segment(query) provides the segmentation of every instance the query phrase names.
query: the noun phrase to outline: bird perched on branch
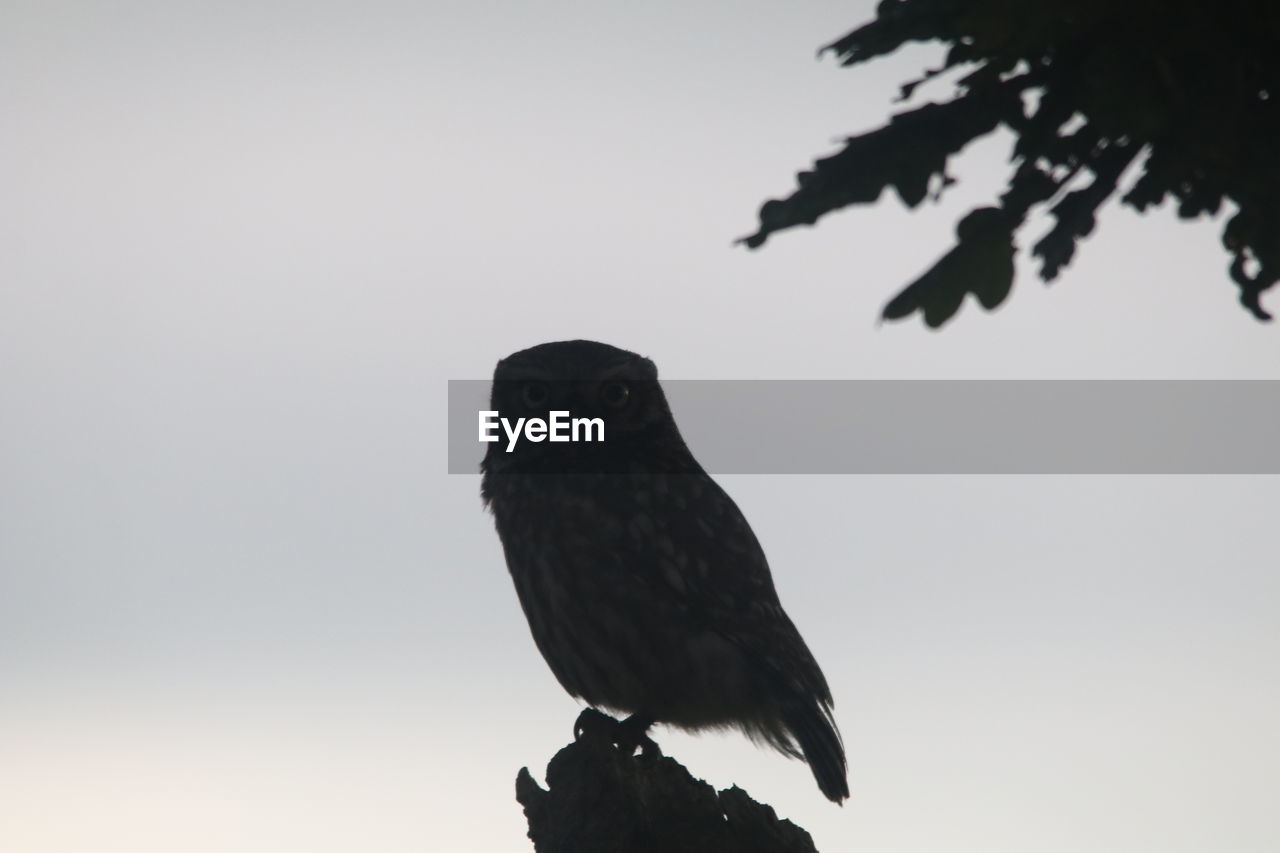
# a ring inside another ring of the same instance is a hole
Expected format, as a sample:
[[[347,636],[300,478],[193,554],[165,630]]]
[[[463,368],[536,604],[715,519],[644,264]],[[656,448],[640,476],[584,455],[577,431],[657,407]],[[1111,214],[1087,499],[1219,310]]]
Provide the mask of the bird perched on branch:
[[[738,728],[753,740],[808,762],[823,794],[837,804],[849,796],[843,745],[832,715],[833,700],[821,670],[779,602],[763,550],[738,507],[693,458],[676,426],[652,361],[613,346],[582,340],[542,344],[513,354],[497,363],[490,406],[509,422],[547,420],[557,411],[603,422],[603,441],[502,440],[489,444],[483,465],[482,496],[493,515],[519,598],[537,646],[564,689],[592,706],[630,714],[631,749],[655,721],[689,730]]]

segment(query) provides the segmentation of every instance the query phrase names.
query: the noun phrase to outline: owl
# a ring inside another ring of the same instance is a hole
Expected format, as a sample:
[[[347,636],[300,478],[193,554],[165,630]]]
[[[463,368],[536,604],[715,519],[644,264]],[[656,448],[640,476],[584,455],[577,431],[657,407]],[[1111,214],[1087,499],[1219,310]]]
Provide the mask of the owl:
[[[837,804],[849,796],[843,743],[832,715],[833,700],[823,673],[779,601],[763,550],[739,508],[693,457],[680,435],[651,360],[603,343],[580,340],[537,345],[501,360],[495,369],[490,408],[510,423],[552,420],[556,411],[603,424],[602,435],[554,441],[549,436],[490,442],[482,466],[482,499],[493,515],[517,594],[538,649],[564,689],[593,707],[631,715],[624,724],[646,729],[656,722],[692,731],[732,728],[789,756],[807,761],[822,793]]]

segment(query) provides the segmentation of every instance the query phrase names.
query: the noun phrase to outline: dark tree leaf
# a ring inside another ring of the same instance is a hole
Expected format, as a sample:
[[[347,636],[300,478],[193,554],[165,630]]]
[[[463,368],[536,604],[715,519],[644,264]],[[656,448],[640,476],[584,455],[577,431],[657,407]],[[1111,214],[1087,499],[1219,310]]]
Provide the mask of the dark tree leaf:
[[[956,229],[959,242],[929,270],[890,301],[883,310],[882,317],[888,320],[898,319],[917,311],[922,312],[928,326],[937,328],[957,312],[967,293],[973,293],[985,308],[994,310],[1007,296],[1013,284],[1015,249],[1012,230],[1017,223],[1003,209],[986,207],[973,210],[961,220]]]
[[[764,243],[771,232],[813,223],[827,213],[850,204],[875,202],[886,187],[893,186],[906,206],[914,207],[925,199],[931,178],[945,178],[947,158],[976,138],[992,131],[1009,112],[1019,109],[1016,93],[1011,85],[996,96],[969,96],[944,104],[929,104],[895,116],[885,128],[847,139],[844,149],[835,155],[817,160],[812,171],[797,174],[798,190],[785,199],[767,201],[760,210],[760,229],[740,241],[753,249]]]
[[[1069,193],[1050,209],[1057,222],[1050,232],[1033,247],[1032,253],[1043,260],[1041,278],[1050,282],[1057,276],[1061,268],[1071,261],[1078,240],[1089,235],[1095,226],[1097,208],[1114,193],[1119,177],[1137,153],[1133,146],[1110,145],[1098,152],[1091,166],[1095,173],[1095,178],[1089,186]]]

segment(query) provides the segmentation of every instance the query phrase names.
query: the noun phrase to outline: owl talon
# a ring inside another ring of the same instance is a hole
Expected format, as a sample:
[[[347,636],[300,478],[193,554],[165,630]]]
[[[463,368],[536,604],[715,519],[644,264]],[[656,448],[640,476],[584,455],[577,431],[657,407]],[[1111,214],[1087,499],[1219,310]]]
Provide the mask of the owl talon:
[[[617,730],[614,736],[614,741],[618,748],[626,754],[632,756],[639,747],[642,757],[651,759],[661,757],[662,753],[658,745],[648,734],[648,730],[656,721],[650,716],[642,714],[634,714],[618,723]]]
[[[643,757],[652,759],[662,756],[660,748],[647,732],[654,722],[653,718],[642,714],[633,714],[624,720],[620,721],[593,708],[586,708],[580,713],[575,722],[574,731],[575,742],[585,738],[600,739],[614,745],[626,755],[634,755],[638,748]]]
[[[576,719],[574,726],[574,741],[580,741],[585,737],[608,740],[611,744],[615,742],[615,734],[620,724],[616,719],[593,708],[588,707],[583,710]]]
[[[652,760],[653,759],[661,758],[663,754],[658,744],[646,734],[642,736],[639,745],[641,753],[641,757]]]

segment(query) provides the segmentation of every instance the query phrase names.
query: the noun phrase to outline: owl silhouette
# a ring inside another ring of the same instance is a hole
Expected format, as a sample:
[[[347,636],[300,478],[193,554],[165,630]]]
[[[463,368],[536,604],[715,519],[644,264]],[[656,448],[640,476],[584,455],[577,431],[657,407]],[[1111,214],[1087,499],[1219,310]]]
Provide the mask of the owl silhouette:
[[[732,728],[789,756],[806,760],[823,794],[837,804],[849,796],[844,748],[832,714],[833,699],[821,670],[778,599],[763,550],[739,508],[693,457],[677,429],[652,360],[596,341],[577,340],[542,344],[511,355],[497,363],[490,407],[512,423],[560,411],[603,422],[603,440],[490,442],[482,466],[482,498],[493,514],[508,567],[536,644],[561,686],[593,707],[631,715],[623,724],[645,741],[647,728],[657,722],[692,731]]]

